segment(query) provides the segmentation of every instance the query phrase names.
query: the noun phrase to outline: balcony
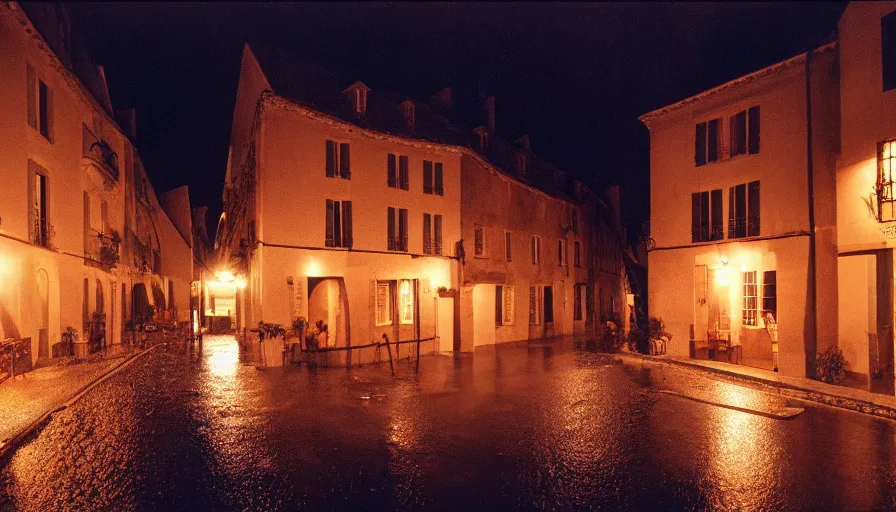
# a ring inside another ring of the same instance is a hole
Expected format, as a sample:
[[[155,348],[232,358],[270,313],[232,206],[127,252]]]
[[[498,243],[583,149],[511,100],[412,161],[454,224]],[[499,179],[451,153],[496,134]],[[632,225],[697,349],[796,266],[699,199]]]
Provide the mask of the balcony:
[[[120,237],[116,231],[111,230],[109,234],[105,234],[89,228],[85,234],[85,257],[106,269],[110,269],[116,266],[120,260],[120,249],[121,241]]]
[[[88,160],[108,175],[112,179],[117,182],[119,178],[119,167],[118,156],[107,141],[96,136],[84,124],[83,128],[82,151],[82,157]]]

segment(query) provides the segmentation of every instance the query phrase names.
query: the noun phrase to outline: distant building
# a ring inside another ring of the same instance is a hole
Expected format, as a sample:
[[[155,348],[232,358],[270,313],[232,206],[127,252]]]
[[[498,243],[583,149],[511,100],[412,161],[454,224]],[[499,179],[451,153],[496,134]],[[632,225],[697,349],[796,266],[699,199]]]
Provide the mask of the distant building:
[[[743,364],[778,369],[787,375],[814,375],[815,355],[834,345],[842,349],[851,369],[871,387],[873,375],[885,376],[892,386],[893,362],[893,223],[896,219],[890,172],[891,143],[896,137],[896,2],[849,4],[839,23],[838,40],[640,117],[651,130],[651,235],[656,244],[649,253],[649,314],[663,318],[673,338],[668,352],[678,356],[728,358],[731,352]]]
[[[147,178],[134,144],[133,111],[113,113],[102,67],[95,67],[73,39],[65,8],[54,4],[22,7],[15,2],[0,4],[0,86],[6,93],[0,105],[0,257],[0,342],[7,338],[31,338],[31,360],[51,357],[64,329],[69,325],[81,333],[85,348],[91,335],[98,341],[94,348],[123,343],[128,326],[145,320],[172,321],[187,317],[191,273],[191,248],[189,242],[163,210]]]
[[[221,223],[216,240],[221,267],[228,273],[245,276],[245,289],[224,282],[209,283],[209,301],[233,297],[234,313],[225,312],[243,330],[263,321],[289,325],[298,318],[328,326],[327,347],[355,347],[380,342],[385,334],[392,342],[423,339],[436,351],[472,350],[474,346],[564,334],[595,332],[594,293],[604,293],[605,318],[623,309],[621,266],[607,263],[602,279],[595,275],[594,261],[618,254],[618,249],[597,250],[596,197],[580,182],[568,196],[564,173],[539,160],[524,137],[514,148],[494,135],[494,110],[487,111],[488,126],[466,131],[450,120],[453,107],[450,88],[442,91],[425,103],[370,88],[359,81],[349,85],[308,63],[259,46],[244,49],[233,124]],[[333,363],[350,364],[375,360],[376,348],[358,350]]]

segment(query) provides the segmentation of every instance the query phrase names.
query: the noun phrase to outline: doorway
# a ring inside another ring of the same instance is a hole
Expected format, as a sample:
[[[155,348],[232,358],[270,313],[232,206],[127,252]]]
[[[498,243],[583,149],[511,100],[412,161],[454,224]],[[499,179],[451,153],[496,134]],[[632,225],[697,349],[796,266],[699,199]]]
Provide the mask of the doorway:
[[[545,336],[550,337],[554,336],[554,321],[553,298],[553,286],[544,286],[543,293],[543,313],[545,328]]]
[[[319,321],[326,328],[326,334],[319,337],[320,347],[350,346],[348,332],[348,307],[344,279],[340,277],[329,277],[327,278],[308,278],[309,295],[308,300],[308,319],[311,329],[315,329]]]

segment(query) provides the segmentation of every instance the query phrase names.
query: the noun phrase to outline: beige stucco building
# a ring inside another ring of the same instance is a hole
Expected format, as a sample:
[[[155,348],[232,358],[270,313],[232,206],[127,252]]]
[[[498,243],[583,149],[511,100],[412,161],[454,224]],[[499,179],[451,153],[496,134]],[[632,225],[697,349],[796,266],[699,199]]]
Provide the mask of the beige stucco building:
[[[841,18],[836,41],[640,117],[651,130],[651,233],[656,245],[649,255],[650,315],[662,317],[673,337],[669,352],[679,356],[727,358],[730,351],[740,363],[770,368],[777,366],[785,375],[813,375],[815,354],[833,345],[842,349],[851,370],[873,388],[873,375],[893,376],[893,300],[892,223],[888,141],[896,137],[896,107],[893,103],[896,73],[896,2],[850,4]]]
[[[222,215],[216,239],[221,269],[238,276],[235,281],[209,283],[206,312],[235,318],[238,329],[252,328],[262,321],[290,326],[297,317],[328,326],[327,347],[359,347],[382,341],[426,340],[428,351],[469,351],[475,346],[594,330],[593,294],[603,293],[607,311],[624,309],[622,264],[606,265],[606,287],[595,289],[594,259],[620,257],[618,249],[597,251],[596,197],[580,182],[574,194],[565,195],[565,174],[538,159],[525,142],[512,147],[494,136],[492,109],[490,129],[463,130],[446,118],[452,108],[450,88],[423,102],[371,89],[360,81],[348,86],[317,67],[275,50],[245,45],[234,113]],[[358,364],[384,357],[374,347],[333,353],[331,364]],[[504,250],[508,239],[514,256]],[[606,235],[609,244],[620,239]],[[618,229],[615,219],[605,223]]]
[[[65,9],[56,5],[21,8],[17,3],[0,4],[0,88],[7,92],[0,104],[0,240],[0,338],[30,338],[31,360],[52,356],[52,348],[68,325],[77,329],[86,343],[89,332],[106,331],[105,345],[120,343],[127,324],[148,313],[149,304],[155,307],[157,319],[187,318],[192,249],[163,211],[149,182],[134,144],[134,112],[113,112],[102,68],[93,66],[72,38]]]

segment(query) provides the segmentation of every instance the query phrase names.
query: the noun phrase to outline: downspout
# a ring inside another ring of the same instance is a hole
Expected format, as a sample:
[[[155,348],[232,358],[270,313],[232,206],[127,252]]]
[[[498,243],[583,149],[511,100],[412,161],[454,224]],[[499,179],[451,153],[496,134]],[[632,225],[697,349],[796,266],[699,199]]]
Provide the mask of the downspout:
[[[806,373],[808,377],[815,377],[815,360],[817,345],[817,292],[816,261],[816,230],[814,196],[813,138],[812,121],[811,78],[811,63],[812,49],[806,53],[805,68],[806,98],[807,160],[808,209],[809,231],[808,292],[807,303],[807,312],[810,317],[809,333],[807,332],[807,338],[805,358]]]

